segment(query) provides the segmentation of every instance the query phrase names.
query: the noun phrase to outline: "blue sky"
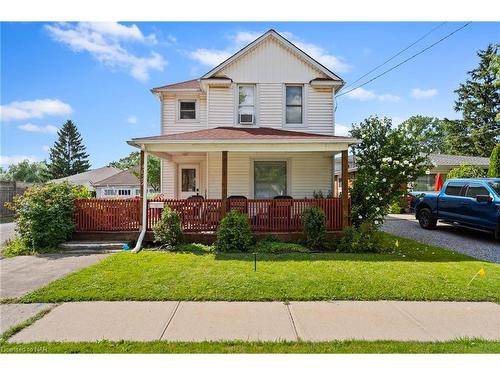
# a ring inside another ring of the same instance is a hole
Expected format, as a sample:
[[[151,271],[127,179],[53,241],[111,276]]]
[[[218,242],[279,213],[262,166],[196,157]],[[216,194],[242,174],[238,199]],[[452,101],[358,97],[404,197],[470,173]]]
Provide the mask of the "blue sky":
[[[104,24],[1,23],[1,162],[3,166],[27,157],[35,161],[48,158],[47,150],[56,139],[56,132],[67,119],[73,119],[84,138],[93,168],[99,167],[128,154],[132,149],[125,141],[133,137],[159,134],[160,102],[148,91],[153,87],[198,77],[260,34],[271,28],[276,29],[347,81],[351,82],[425,34],[440,23],[361,23],[345,22],[323,23],[125,23]],[[425,53],[359,90],[339,98],[336,119],[339,132],[344,133],[351,125],[373,114],[388,116],[399,122],[414,114],[454,118],[460,116],[453,111],[454,89],[466,79],[466,72],[477,65],[476,51],[500,40],[500,23],[472,23],[471,25]],[[439,39],[463,23],[448,22],[379,71],[384,70]]]

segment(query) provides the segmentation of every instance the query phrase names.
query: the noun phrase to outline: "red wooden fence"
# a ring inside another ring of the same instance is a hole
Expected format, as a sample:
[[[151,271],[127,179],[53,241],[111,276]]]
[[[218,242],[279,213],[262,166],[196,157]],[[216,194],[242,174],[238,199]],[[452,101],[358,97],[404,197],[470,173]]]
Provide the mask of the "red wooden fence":
[[[342,229],[342,203],[341,198],[329,198],[327,199],[248,199],[232,199],[228,201],[228,209],[235,209],[248,215],[250,225],[253,231],[264,232],[300,232],[303,228],[303,211],[308,207],[315,206],[320,208],[324,211],[327,221],[327,230],[334,231]],[[75,213],[76,231],[132,231],[139,230],[140,200],[136,199],[78,199],[75,203]],[[222,217],[222,201],[218,199],[178,200],[164,199],[160,198],[148,201],[163,202],[181,215],[184,232],[191,232],[215,231]],[[151,208],[148,202],[147,229],[151,231],[161,216],[162,208]]]

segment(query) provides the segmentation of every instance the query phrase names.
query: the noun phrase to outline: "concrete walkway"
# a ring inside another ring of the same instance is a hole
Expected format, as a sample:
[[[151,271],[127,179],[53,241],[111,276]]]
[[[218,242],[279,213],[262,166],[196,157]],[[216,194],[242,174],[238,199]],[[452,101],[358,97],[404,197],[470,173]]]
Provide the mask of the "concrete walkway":
[[[479,337],[490,340],[500,340],[500,306],[494,303],[482,302],[418,302],[378,301],[294,302],[287,304],[280,302],[85,302],[65,303],[56,307],[49,313],[11,338],[11,342],[61,341],[68,342],[110,340],[152,341],[156,340],[179,341],[208,341],[229,340],[270,341],[284,340],[325,341],[350,339],[416,341],[444,341],[464,337]]]

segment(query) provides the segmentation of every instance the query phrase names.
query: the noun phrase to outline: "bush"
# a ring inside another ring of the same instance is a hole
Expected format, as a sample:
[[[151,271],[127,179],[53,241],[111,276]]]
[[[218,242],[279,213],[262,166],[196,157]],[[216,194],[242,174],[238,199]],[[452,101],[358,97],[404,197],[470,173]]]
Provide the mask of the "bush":
[[[393,202],[391,204],[389,208],[389,213],[394,214],[399,214],[404,213],[406,208],[407,208],[408,204],[407,205],[406,195],[403,195],[405,196],[395,198]]]
[[[225,252],[246,252],[250,250],[253,240],[253,238],[247,215],[234,210],[227,213],[220,223],[217,233],[216,247],[218,251]]]
[[[56,249],[52,247],[42,248],[34,248],[23,240],[18,237],[13,239],[6,242],[2,250],[2,255],[6,257],[11,257],[23,255],[35,255],[45,253],[53,253],[61,250],[60,249]]]
[[[14,197],[13,202],[6,206],[15,211],[16,229],[23,244],[31,249],[40,249],[44,248],[55,247],[70,238],[74,229],[74,221],[73,217],[74,209],[74,200],[77,198],[90,197],[90,193],[86,188],[72,186],[65,182],[57,184],[53,183],[35,186],[27,189],[23,195],[18,195]]]
[[[320,208],[316,207],[309,207],[304,210],[303,214],[304,232],[306,239],[307,243],[312,249],[316,249],[321,248],[323,244],[326,237],[326,217],[324,213]]]
[[[463,164],[458,167],[456,167],[450,170],[445,179],[464,178],[475,178],[486,177],[486,174],[484,170],[478,167],[471,165]]]
[[[488,174],[488,177],[496,177],[496,178],[500,177],[500,144],[497,144],[494,148],[491,154],[490,159]]]
[[[377,252],[381,252],[383,241],[381,234],[371,223],[366,222],[361,224],[359,228],[351,227],[344,229],[342,238],[338,241],[337,252],[350,253]]]
[[[154,235],[154,242],[160,243],[161,245],[166,247],[171,248],[182,242],[183,238],[181,223],[181,219],[180,215],[169,207],[165,205],[160,219],[153,229]]]

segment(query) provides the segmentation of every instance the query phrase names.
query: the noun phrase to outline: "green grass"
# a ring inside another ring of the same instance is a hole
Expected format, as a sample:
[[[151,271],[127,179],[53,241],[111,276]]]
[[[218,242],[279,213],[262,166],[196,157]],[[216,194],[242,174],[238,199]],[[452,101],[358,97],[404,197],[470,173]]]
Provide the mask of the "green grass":
[[[421,300],[486,301],[500,302],[500,265],[476,260],[470,257],[410,240],[384,234],[384,240],[389,253],[376,254],[304,253],[274,254],[258,254],[257,273],[254,269],[252,254],[214,254],[201,251],[178,253],[173,252],[145,251],[138,254],[120,253],[109,257],[94,265],[55,281],[50,284],[23,297],[21,302],[49,302],[99,300],[225,300],[229,301],[310,300]],[[487,272],[484,278],[477,277],[469,286],[468,283],[482,267]]]
[[[500,353],[500,341],[491,342],[479,340],[464,339],[446,342],[407,342],[385,341],[336,341],[319,343],[303,342],[244,342],[238,341],[224,342],[178,343],[156,341],[152,342],[111,342],[107,341],[92,343],[49,343],[45,342],[25,344],[0,343],[0,353]]]

